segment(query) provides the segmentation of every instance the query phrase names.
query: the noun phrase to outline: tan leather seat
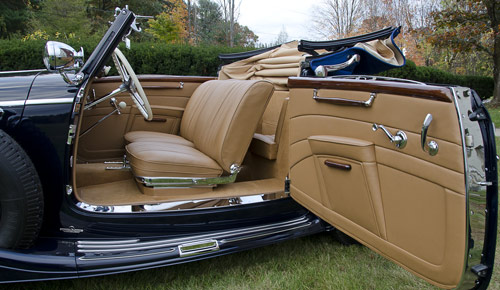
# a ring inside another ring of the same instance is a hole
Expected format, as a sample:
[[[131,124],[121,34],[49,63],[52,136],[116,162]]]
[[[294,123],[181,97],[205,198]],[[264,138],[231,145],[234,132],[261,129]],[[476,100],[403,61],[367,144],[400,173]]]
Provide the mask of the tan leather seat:
[[[136,176],[167,177],[213,177],[220,176],[224,171],[229,172],[232,164],[240,165],[248,148],[258,122],[261,118],[274,88],[270,82],[259,80],[216,80],[206,82],[199,86],[191,97],[186,107],[180,126],[180,136],[167,134],[141,131],[128,133],[124,138],[131,143],[126,146],[127,155],[132,169]]]
[[[163,133],[159,132],[139,131],[133,131],[127,133],[124,137],[127,144],[135,142],[149,142],[169,144],[177,144],[191,147],[195,147],[193,143],[180,136],[176,135]]]
[[[172,143],[168,144],[149,142],[135,142],[127,145],[127,157],[130,163],[133,164],[134,174],[138,176],[159,177],[171,176],[172,177],[180,177],[184,176],[195,177],[209,177],[220,176],[224,170],[212,159],[195,148],[191,147]]]
[[[275,92],[263,116],[261,132],[256,132],[253,137],[250,147],[251,152],[267,159],[272,160],[276,159],[280,140],[287,109],[289,97],[282,98],[274,97],[279,93],[284,93],[282,92]],[[270,122],[271,118],[278,119],[274,122]],[[277,105],[271,106],[271,102],[279,104],[279,106]],[[287,92],[283,95],[288,96]]]

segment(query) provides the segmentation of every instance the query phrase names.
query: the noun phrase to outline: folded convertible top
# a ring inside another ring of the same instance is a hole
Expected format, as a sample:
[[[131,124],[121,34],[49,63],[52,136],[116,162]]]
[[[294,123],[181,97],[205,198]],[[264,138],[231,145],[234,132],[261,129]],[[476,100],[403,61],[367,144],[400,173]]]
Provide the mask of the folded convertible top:
[[[383,40],[388,38],[397,30],[399,31],[401,27],[388,27],[377,31],[357,36],[342,39],[326,41],[315,41],[301,40],[299,41],[298,50],[304,52],[306,52],[312,55],[319,55],[315,50],[335,51],[343,48],[352,47],[358,43],[362,42],[366,42],[379,39],[379,40]]]

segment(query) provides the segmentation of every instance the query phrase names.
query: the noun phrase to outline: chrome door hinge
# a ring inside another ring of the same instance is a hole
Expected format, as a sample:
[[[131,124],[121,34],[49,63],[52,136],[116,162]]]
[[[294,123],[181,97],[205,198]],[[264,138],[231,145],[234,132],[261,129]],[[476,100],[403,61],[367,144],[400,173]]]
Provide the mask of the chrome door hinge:
[[[73,142],[73,140],[76,135],[76,127],[78,126],[74,125],[70,125],[69,128],[67,141],[67,145],[71,145]]]
[[[480,181],[476,183],[477,185],[482,186],[492,186],[493,184],[492,182],[488,181]]]
[[[60,232],[61,231],[65,233],[69,233],[78,234],[84,231],[82,230],[84,229],[78,229],[73,226],[69,226],[68,228],[60,228]]]
[[[284,192],[288,197],[290,193],[290,180],[288,176],[286,176],[285,181],[285,185]]]
[[[471,271],[475,274],[480,277],[486,277],[489,267],[483,264],[479,264],[474,266],[471,269]]]

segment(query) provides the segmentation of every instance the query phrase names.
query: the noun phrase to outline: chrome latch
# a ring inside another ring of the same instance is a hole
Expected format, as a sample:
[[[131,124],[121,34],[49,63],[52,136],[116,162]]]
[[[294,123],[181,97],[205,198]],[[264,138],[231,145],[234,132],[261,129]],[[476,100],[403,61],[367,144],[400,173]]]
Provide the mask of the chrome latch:
[[[406,133],[400,130],[396,131],[396,135],[392,135],[383,125],[379,125],[374,123],[372,126],[372,130],[376,132],[380,128],[386,135],[389,138],[390,142],[395,144],[396,148],[401,149],[402,149],[406,146],[407,142],[407,137]]]
[[[421,133],[421,146],[423,151],[429,153],[429,155],[433,156],[437,154],[439,149],[437,142],[433,141],[426,142],[427,132],[430,125],[433,119],[432,115],[428,113],[423,122]]]
[[[73,189],[71,185],[66,185],[66,193],[67,195],[71,195],[73,191]]]
[[[71,145],[76,134],[76,128],[77,126],[73,124],[74,125],[70,125],[69,128],[67,141],[67,145]]]
[[[290,194],[290,180],[288,174],[285,178],[285,184],[284,191],[285,195],[289,196]]]
[[[108,164],[115,164],[120,166],[109,166],[104,169],[109,170],[130,170],[131,168],[128,160],[126,155],[124,155],[122,161],[106,161],[103,163]]]
[[[486,181],[480,181],[476,183],[477,185],[482,186],[492,186],[493,184],[492,182]]]
[[[79,233],[83,232],[83,229],[79,229],[74,227],[75,226],[70,226],[67,228],[60,228],[60,232],[61,231],[65,233],[79,234]]]

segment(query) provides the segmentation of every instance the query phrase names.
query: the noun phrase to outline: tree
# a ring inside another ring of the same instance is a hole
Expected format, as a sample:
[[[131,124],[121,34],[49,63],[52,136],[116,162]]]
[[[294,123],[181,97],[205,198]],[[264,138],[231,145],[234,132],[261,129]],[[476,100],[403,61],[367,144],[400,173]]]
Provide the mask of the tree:
[[[240,25],[237,21],[234,25],[234,45],[237,46],[244,46],[255,47],[257,43],[258,39],[258,36],[246,26]]]
[[[284,25],[283,25],[280,32],[279,33],[275,41],[271,44],[272,46],[276,45],[280,45],[287,42],[289,38],[288,34]]]
[[[115,7],[124,8],[127,4],[130,10],[139,15],[155,16],[162,12],[164,8],[164,5],[168,5],[169,1],[165,0],[85,0],[85,5],[87,12],[87,16],[93,28],[93,32],[101,30],[104,28],[108,28],[108,22],[112,20],[114,13]]]
[[[218,4],[209,0],[199,0],[197,5],[199,5],[197,18],[197,28],[196,35],[197,39],[200,43],[212,45],[224,43],[225,39],[225,34],[224,23],[222,19],[222,12]]]
[[[322,37],[330,39],[337,39],[351,36],[356,30],[358,23],[362,16],[362,4],[361,0],[324,0],[320,6],[316,6],[312,9],[315,16],[313,22],[313,29]]]
[[[219,6],[222,11],[223,19],[225,23],[228,28],[228,45],[233,48],[234,44],[234,40],[236,31],[235,30],[235,25],[239,16],[239,8],[242,0],[240,0],[237,6],[235,4],[235,0],[218,0]]]
[[[32,30],[45,32],[52,36],[56,35],[67,38],[71,35],[74,35],[78,37],[89,36],[90,22],[88,21],[85,9],[81,9],[85,6],[85,0],[45,0],[40,2],[40,9],[31,20],[30,25]]]
[[[433,14],[433,18],[435,27],[434,32],[428,37],[429,41],[438,47],[451,49],[454,53],[478,51],[484,52],[493,61],[494,93],[493,104],[500,105],[500,4],[498,0],[458,0],[452,1],[448,0],[444,5],[444,9],[438,11]]]
[[[38,1],[32,1],[32,2],[25,0],[2,0],[0,3],[0,38],[9,38],[15,34],[23,34],[27,31],[30,18],[30,13],[29,9],[32,5],[35,6],[37,5]]]
[[[187,12],[187,8],[185,4],[182,0],[170,0],[164,6],[164,11],[159,14],[155,19],[150,19],[148,22],[150,27],[146,29],[146,32],[151,33],[155,38],[172,43],[184,41],[188,36],[188,32],[186,28],[186,23],[188,15]]]

